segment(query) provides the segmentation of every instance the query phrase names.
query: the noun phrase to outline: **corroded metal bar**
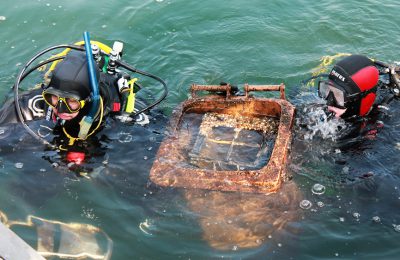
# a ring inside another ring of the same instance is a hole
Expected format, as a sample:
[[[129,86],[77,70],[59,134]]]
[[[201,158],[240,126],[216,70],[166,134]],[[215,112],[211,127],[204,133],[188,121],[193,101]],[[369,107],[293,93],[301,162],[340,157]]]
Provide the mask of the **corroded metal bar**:
[[[231,88],[230,84],[224,85],[199,85],[193,84],[191,87],[191,94],[194,99],[197,95],[196,96],[196,92],[200,91],[217,92],[226,92],[226,97],[229,97],[231,93]]]
[[[247,96],[248,98],[248,93],[252,91],[280,91],[280,97],[281,99],[285,99],[285,86],[283,83],[279,85],[251,85],[245,84],[244,89],[246,98]]]

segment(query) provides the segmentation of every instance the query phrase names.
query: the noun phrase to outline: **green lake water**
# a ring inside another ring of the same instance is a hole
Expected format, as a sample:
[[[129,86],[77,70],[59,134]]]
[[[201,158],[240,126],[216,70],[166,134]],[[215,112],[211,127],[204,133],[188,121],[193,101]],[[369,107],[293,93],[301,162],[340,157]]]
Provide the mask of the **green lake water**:
[[[151,122],[147,127],[112,125],[101,132],[103,148],[88,165],[93,169],[90,178],[77,178],[74,173],[57,165],[61,159],[56,152],[48,151],[18,127],[1,131],[0,172],[0,209],[11,220],[23,221],[30,215],[66,223],[85,223],[101,229],[113,240],[112,259],[398,259],[400,252],[398,245],[400,234],[400,164],[398,160],[400,141],[399,101],[392,102],[392,116],[376,139],[367,142],[353,150],[328,152],[329,148],[315,140],[308,141],[295,134],[289,168],[291,178],[278,193],[270,195],[223,193],[158,187],[149,181],[149,172],[157,150],[164,136],[165,126],[174,107],[187,98],[190,84],[218,84],[223,81],[235,84],[285,84],[289,100],[298,107],[309,101],[310,88],[297,87],[300,81],[310,77],[320,64],[323,56],[345,53],[357,53],[388,62],[400,61],[400,4],[394,0],[343,1],[275,0],[188,1],[181,0],[121,1],[1,0],[0,21],[0,94],[6,97],[23,65],[40,50],[53,45],[74,43],[82,40],[83,31],[89,31],[92,39],[111,45],[115,39],[124,43],[124,60],[138,68],[153,73],[166,80],[170,91],[168,97],[150,114]],[[19,234],[27,241],[36,241],[34,233],[22,230]],[[311,201],[312,207],[304,210],[300,205],[303,200]],[[326,191],[318,196],[317,185],[322,184]]]

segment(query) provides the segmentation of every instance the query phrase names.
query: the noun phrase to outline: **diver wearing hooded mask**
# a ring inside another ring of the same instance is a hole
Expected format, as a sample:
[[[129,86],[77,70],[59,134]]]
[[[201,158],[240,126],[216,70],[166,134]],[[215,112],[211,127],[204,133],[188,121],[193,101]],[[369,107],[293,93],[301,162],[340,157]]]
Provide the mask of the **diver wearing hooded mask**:
[[[21,110],[24,120],[28,121],[45,118],[55,123],[55,133],[69,138],[69,144],[73,145],[76,140],[83,140],[87,138],[79,138],[79,134],[83,118],[88,114],[91,107],[92,97],[87,60],[85,53],[81,51],[71,50],[61,62],[60,61],[52,72],[50,81],[47,86],[42,85],[42,89],[35,89],[20,96]],[[103,119],[108,115],[112,113],[120,114],[126,112],[128,94],[135,92],[141,88],[131,80],[127,74],[113,73],[105,73],[100,70],[97,63],[95,63],[96,73],[100,95],[100,105],[95,115],[93,123],[89,131],[88,136],[97,133],[104,125]],[[0,125],[18,122],[18,117],[15,111],[12,100],[7,102],[0,111]]]
[[[68,137],[73,138],[77,136],[79,132],[81,120],[88,114],[91,107],[91,92],[87,61],[84,53],[76,51],[71,51],[66,57],[55,69],[48,86],[43,89],[42,94],[44,100],[48,106],[46,118],[50,118],[54,121],[59,121],[59,125],[62,126],[64,132]],[[119,79],[125,79],[122,77],[101,73],[96,65],[96,75],[99,80],[100,96],[100,105],[95,117],[95,121],[90,132],[95,132],[101,125],[103,117],[107,115],[111,112],[119,112],[125,109],[120,107],[124,102],[126,92],[124,88],[128,89],[127,83],[121,86]]]
[[[318,82],[318,96],[324,100],[323,104],[317,103],[305,104],[299,108],[304,113],[298,113],[298,126],[307,128],[309,131],[305,133],[306,137],[312,139],[315,135],[324,139],[328,138],[337,141],[338,147],[363,140],[365,137],[369,139],[374,138],[379,131],[384,125],[383,123],[389,115],[389,104],[394,98],[399,96],[400,79],[400,72],[399,67],[374,60],[362,55],[350,55],[337,62],[333,67],[328,75],[321,74],[310,78],[306,82],[318,77],[326,77],[325,79]]]
[[[329,111],[334,113],[336,117],[340,117],[347,120],[351,118],[362,117],[366,116],[371,110],[376,98],[377,87],[379,79],[379,72],[372,61],[367,57],[360,55],[351,55],[338,62],[333,68],[330,73],[327,81],[320,81],[318,87],[318,93],[321,98],[325,99]]]
[[[383,118],[386,117],[388,109],[388,103],[392,101],[395,95],[385,93],[385,88],[391,88],[380,80],[381,69],[380,66],[365,56],[361,55],[351,55],[338,62],[332,69],[326,81],[319,81],[318,88],[318,95],[326,101],[326,107],[328,114],[337,118],[341,118],[352,126],[343,129],[338,137],[339,140],[343,140],[356,137],[363,137],[374,138],[379,129],[383,127]]]

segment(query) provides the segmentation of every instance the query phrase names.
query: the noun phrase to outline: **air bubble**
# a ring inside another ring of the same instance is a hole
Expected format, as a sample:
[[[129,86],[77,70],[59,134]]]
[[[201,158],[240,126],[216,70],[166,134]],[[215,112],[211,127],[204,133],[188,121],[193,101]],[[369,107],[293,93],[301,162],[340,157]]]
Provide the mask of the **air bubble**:
[[[119,142],[124,143],[128,143],[132,141],[133,139],[132,135],[131,135],[128,133],[120,133],[119,136]]]
[[[141,222],[139,225],[140,230],[147,235],[152,235],[152,230],[155,230],[155,227],[153,221],[149,219],[145,219],[145,221]]]
[[[300,208],[305,209],[310,209],[312,207],[312,203],[308,200],[302,200],[300,203]]]
[[[393,225],[394,229],[396,232],[400,232],[400,225]]]
[[[345,220],[345,218],[344,217],[340,217],[339,220],[340,222],[344,222]]]
[[[6,19],[6,17],[4,16],[0,16],[0,21],[5,21]]]
[[[23,168],[23,163],[19,162],[17,162],[16,164],[15,162],[15,166],[18,170],[19,169]]]
[[[317,195],[321,195],[325,193],[326,187],[321,184],[317,184],[319,183],[315,184],[314,184],[312,188],[312,193]]]
[[[380,217],[379,216],[376,216],[372,217],[372,220],[376,223],[380,223],[381,221]]]

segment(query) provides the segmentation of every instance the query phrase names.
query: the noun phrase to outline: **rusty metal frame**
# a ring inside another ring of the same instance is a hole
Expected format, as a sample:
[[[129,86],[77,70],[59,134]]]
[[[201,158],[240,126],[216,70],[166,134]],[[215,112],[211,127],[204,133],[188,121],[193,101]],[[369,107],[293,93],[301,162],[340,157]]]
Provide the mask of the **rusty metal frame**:
[[[251,85],[245,84],[244,91],[244,96],[236,96],[231,93],[232,88],[229,84],[224,86],[212,85],[191,85],[191,98],[185,101],[174,110],[170,123],[169,133],[162,142],[150,173],[150,180],[160,186],[195,188],[225,191],[233,191],[267,193],[274,192],[278,190],[285,176],[286,161],[291,142],[291,132],[295,110],[294,106],[285,99],[285,85]],[[258,170],[228,171],[215,171],[208,169],[200,169],[184,167],[184,156],[181,144],[177,142],[177,136],[182,118],[185,113],[197,113],[202,114],[207,112],[213,112],[232,115],[269,116],[279,118],[279,125],[274,147],[267,165]],[[280,99],[259,97],[254,97],[248,93],[254,91],[280,91]],[[206,96],[197,96],[198,91],[208,91],[214,93]],[[218,92],[223,95],[217,95],[213,92]]]

